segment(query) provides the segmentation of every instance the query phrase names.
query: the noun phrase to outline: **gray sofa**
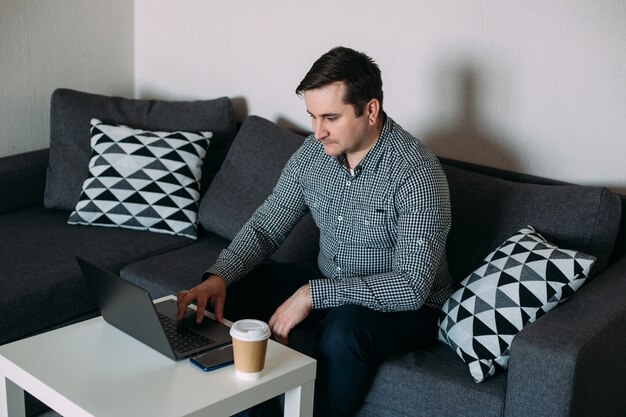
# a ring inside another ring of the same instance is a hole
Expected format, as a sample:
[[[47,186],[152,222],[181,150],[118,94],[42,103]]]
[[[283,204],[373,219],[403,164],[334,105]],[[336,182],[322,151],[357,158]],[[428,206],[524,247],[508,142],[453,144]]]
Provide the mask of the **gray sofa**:
[[[0,288],[4,298],[0,308],[0,345],[98,314],[95,305],[84,284],[74,257],[82,256],[148,289],[155,298],[194,286],[205,269],[270,192],[286,160],[302,144],[303,136],[252,115],[237,129],[228,98],[198,102],[173,103],[112,98],[66,90],[56,90],[51,101],[51,149],[0,158]],[[626,341],[626,227],[621,209],[625,199],[603,188],[578,186],[442,159],[450,186],[453,222],[447,245],[451,273],[457,284],[477,267],[486,255],[523,226],[532,225],[552,243],[594,255],[597,259],[588,282],[570,299],[525,328],[514,338],[508,371],[502,371],[481,383],[474,383],[465,364],[450,347],[439,342],[423,350],[389,358],[380,367],[359,416],[614,416],[626,414],[626,355],[622,354]],[[67,219],[77,200],[90,157],[88,122],[91,117],[150,129],[215,131],[204,165],[198,239],[128,229],[67,225]],[[318,233],[310,216],[305,216],[271,259],[278,261],[315,261]],[[310,333],[296,330],[291,340],[295,347],[308,353]],[[31,414],[41,411],[37,406],[28,406]]]

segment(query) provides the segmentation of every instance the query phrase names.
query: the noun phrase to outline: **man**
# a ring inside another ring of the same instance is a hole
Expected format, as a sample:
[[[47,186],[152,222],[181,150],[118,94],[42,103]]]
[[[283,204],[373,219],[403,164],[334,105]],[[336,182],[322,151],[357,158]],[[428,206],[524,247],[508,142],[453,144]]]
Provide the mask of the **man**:
[[[381,75],[378,66],[366,55],[348,48],[336,47],[315,62],[296,90],[303,98],[312,121],[313,133],[288,162],[273,192],[204,275],[204,281],[193,289],[178,293],[180,312],[191,302],[197,302],[199,320],[208,305],[212,306],[218,321],[227,318],[255,317],[267,321],[277,342],[287,343],[291,330],[298,325],[315,326],[315,354],[318,364],[315,398],[315,416],[346,416],[356,413],[367,393],[379,362],[391,354],[401,353],[427,345],[435,339],[438,310],[452,291],[445,255],[445,244],[450,225],[450,206],[446,177],[436,157],[420,142],[405,131],[384,113]],[[263,263],[264,259],[276,249],[301,217],[310,211],[320,231],[320,251],[317,265]]]

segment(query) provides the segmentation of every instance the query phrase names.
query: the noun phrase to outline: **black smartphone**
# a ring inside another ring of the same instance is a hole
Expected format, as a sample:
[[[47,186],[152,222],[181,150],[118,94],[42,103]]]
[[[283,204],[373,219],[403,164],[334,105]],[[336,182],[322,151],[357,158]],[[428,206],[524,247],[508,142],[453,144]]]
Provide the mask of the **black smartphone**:
[[[191,363],[199,367],[205,371],[211,371],[234,363],[233,351],[232,344],[225,346],[192,356],[190,359]]]

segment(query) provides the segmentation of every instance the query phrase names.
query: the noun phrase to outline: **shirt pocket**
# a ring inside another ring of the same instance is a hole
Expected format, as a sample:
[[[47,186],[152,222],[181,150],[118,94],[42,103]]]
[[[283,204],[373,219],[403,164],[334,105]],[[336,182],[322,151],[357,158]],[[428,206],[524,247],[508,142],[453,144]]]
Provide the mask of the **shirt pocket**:
[[[382,206],[374,206],[356,209],[351,224],[353,240],[356,245],[372,248],[388,248],[393,246],[395,241],[393,234],[393,224],[387,212],[388,209]]]
[[[312,194],[306,197],[306,202],[311,212],[313,219],[320,230],[325,231],[329,231],[333,229],[334,225],[334,220],[331,213],[332,199],[320,194]]]

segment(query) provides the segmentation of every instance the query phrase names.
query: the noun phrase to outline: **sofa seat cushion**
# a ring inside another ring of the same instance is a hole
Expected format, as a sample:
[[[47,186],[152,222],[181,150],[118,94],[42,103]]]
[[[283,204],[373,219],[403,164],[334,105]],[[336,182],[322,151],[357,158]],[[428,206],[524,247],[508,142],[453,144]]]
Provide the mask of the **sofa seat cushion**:
[[[69,212],[47,210],[42,207],[34,207],[0,216],[0,228],[4,237],[0,242],[0,291],[3,295],[3,301],[0,305],[0,344],[43,330],[96,309],[95,304],[82,278],[75,256],[80,256],[117,274],[123,266],[140,259],[185,246],[194,241],[186,238],[125,229],[97,228],[81,226],[70,226],[66,224]]]
[[[436,343],[428,347],[404,355],[390,358],[381,365],[368,395],[361,409],[357,414],[358,417],[369,417],[390,415],[399,416],[461,416],[500,417],[503,413],[506,394],[506,373],[498,374],[481,384],[476,384],[467,371],[465,364],[457,358],[453,351],[441,343]]]
[[[227,246],[229,241],[216,235],[206,233],[194,243],[179,250],[175,250],[129,264],[122,269],[120,276],[148,290],[153,298],[157,298],[176,293],[181,290],[191,288],[201,283],[201,276],[209,265],[215,261],[219,252]]]

